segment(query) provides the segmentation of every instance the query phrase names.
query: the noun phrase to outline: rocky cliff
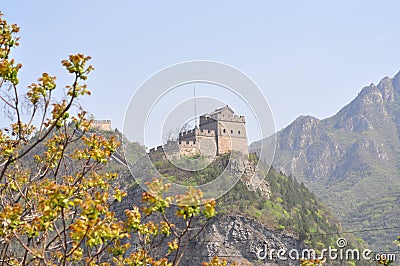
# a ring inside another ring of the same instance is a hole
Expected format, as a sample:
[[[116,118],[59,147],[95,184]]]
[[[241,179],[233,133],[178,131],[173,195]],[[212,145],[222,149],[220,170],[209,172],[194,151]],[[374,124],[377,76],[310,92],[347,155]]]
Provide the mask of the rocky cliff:
[[[240,263],[240,265],[298,265],[300,261],[296,260],[279,261],[276,256],[270,258],[268,255],[265,259],[265,251],[274,249],[277,250],[281,249],[288,250],[296,249],[301,255],[301,250],[305,247],[304,243],[294,236],[289,234],[285,234],[269,229],[255,220],[247,217],[241,216],[224,215],[216,218],[209,224],[202,235],[188,246],[189,251],[186,255],[182,265],[199,265],[206,259],[210,259],[216,255],[229,261],[234,261]],[[267,249],[264,248],[267,244]]]

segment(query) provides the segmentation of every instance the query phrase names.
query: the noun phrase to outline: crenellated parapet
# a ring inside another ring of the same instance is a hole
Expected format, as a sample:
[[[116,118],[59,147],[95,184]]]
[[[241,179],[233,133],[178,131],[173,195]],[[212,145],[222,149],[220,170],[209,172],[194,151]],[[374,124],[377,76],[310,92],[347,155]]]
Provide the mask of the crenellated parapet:
[[[220,121],[235,122],[245,123],[245,116],[233,115],[215,114],[213,115],[211,115],[211,117],[212,119]],[[206,119],[207,121],[207,118]]]
[[[179,141],[179,148],[192,147],[196,147],[197,145],[196,141]]]
[[[162,146],[158,146],[155,148],[153,148],[149,150],[149,153],[164,152],[163,147]]]
[[[179,140],[183,140],[189,138],[197,136],[214,137],[216,136],[216,134],[215,130],[209,129],[200,129],[196,128],[196,129],[189,130],[181,133],[179,135]]]

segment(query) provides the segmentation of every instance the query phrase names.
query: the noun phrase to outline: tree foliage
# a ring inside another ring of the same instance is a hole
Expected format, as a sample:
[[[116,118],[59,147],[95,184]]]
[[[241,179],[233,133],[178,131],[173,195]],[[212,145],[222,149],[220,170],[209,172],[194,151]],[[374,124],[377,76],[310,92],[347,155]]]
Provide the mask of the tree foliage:
[[[41,77],[24,91],[19,88],[18,73],[22,66],[10,57],[12,49],[19,45],[19,28],[16,24],[9,25],[0,13],[0,100],[6,109],[10,122],[3,118],[1,124],[7,123],[0,131],[0,265],[178,265],[185,251],[186,244],[195,237],[205,225],[198,226],[198,222],[207,220],[215,215],[215,201],[203,199],[201,191],[191,189],[186,194],[173,197],[164,197],[169,186],[158,179],[148,183],[149,191],[143,194],[143,207],[135,206],[125,211],[125,220],[118,219],[110,209],[111,205],[123,199],[126,193],[112,184],[118,174],[107,171],[106,166],[110,158],[119,146],[119,142],[113,137],[108,138],[95,133],[89,133],[91,122],[84,110],[76,108],[78,99],[91,94],[85,83],[93,68],[89,63],[91,58],[82,54],[71,55],[68,59],[62,61],[62,65],[72,77],[71,84],[65,86],[65,95],[60,101],[54,100],[54,91],[59,88],[55,77],[45,72]],[[171,209],[172,202],[179,205],[172,214],[180,219],[179,225],[173,224],[166,209]],[[194,224],[201,229],[193,230]]]

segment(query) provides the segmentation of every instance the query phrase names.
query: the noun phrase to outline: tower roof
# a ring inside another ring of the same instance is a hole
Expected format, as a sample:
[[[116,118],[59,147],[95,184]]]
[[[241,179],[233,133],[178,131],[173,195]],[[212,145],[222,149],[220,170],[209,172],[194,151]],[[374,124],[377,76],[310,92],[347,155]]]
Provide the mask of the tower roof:
[[[210,115],[218,114],[223,112],[226,111],[231,112],[229,113],[234,114],[234,111],[227,105],[221,108],[217,109],[210,113]]]

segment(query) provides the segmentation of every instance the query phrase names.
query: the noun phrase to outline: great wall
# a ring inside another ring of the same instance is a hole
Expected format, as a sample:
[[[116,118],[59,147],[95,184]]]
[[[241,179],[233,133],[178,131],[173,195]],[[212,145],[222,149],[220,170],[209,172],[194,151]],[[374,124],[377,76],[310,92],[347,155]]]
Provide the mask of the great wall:
[[[247,137],[245,123],[245,117],[241,116],[235,115],[233,110],[229,106],[225,106],[210,113],[201,115],[199,125],[192,129],[179,133],[178,140],[169,140],[165,145],[150,149],[149,154],[150,158],[160,158],[161,153],[166,153],[184,156],[194,156],[198,155],[209,156],[213,156],[223,154],[231,151],[235,151],[245,155],[248,153]]]

